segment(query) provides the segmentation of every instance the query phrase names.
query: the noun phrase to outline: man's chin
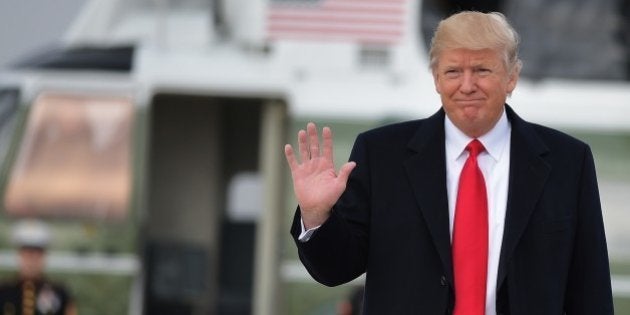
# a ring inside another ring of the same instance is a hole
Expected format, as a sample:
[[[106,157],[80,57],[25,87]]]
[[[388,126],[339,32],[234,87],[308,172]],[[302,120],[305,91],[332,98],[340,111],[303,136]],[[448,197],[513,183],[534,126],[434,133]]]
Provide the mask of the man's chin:
[[[482,117],[478,111],[473,113],[468,113],[462,114],[459,118],[458,124],[454,122],[457,127],[468,136],[472,138],[476,138],[481,136],[491,128],[491,126],[489,127],[487,122]]]

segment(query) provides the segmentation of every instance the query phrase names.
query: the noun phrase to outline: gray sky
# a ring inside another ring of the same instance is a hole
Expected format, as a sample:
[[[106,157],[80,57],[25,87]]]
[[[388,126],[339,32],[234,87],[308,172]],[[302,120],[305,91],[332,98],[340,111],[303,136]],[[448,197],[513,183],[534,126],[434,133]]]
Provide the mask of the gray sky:
[[[53,44],[59,40],[72,22],[83,4],[87,0],[5,0],[0,2],[0,67],[4,67],[13,62],[31,54],[41,48]]]

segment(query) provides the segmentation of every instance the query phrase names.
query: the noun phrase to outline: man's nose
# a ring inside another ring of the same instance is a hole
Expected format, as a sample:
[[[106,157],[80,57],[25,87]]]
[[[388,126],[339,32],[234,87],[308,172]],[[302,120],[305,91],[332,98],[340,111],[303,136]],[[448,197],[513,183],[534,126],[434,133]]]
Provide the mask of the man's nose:
[[[462,93],[469,94],[475,92],[477,88],[477,84],[476,79],[473,73],[469,71],[465,71],[462,77],[462,81],[460,86],[460,90]]]

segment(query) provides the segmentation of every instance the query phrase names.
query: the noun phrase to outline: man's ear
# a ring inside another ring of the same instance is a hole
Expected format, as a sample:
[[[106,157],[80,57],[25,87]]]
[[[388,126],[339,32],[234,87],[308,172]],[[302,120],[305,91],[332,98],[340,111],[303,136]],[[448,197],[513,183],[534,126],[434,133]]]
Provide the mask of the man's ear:
[[[518,69],[513,69],[511,74],[509,75],[507,87],[507,94],[508,94],[512,93],[516,86],[519,78],[519,73]]]
[[[515,88],[520,77],[520,72],[522,68],[522,64],[520,60],[518,60],[512,67],[512,68],[509,75],[507,87],[508,91],[506,91],[508,95],[512,93]]]

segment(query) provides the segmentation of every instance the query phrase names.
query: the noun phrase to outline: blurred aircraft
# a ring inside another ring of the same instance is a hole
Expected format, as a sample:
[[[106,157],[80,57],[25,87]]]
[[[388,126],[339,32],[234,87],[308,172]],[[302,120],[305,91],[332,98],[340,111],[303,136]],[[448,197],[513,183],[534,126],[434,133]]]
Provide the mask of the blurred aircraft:
[[[312,117],[370,121],[417,118],[431,115],[440,105],[429,69],[424,28],[436,18],[421,0],[126,0],[89,0],[57,48],[38,52],[0,73],[0,158],[4,216],[10,219],[35,216],[50,220],[65,236],[65,245],[51,254],[50,267],[62,272],[122,277],[126,284],[106,294],[123,296],[128,314],[278,314],[282,276],[280,233],[285,233],[285,192],[282,146],[287,140],[288,119]],[[566,129],[630,132],[630,84],[626,81],[551,79],[523,77],[510,101],[524,118]],[[2,253],[0,267],[13,268],[10,253]]]

